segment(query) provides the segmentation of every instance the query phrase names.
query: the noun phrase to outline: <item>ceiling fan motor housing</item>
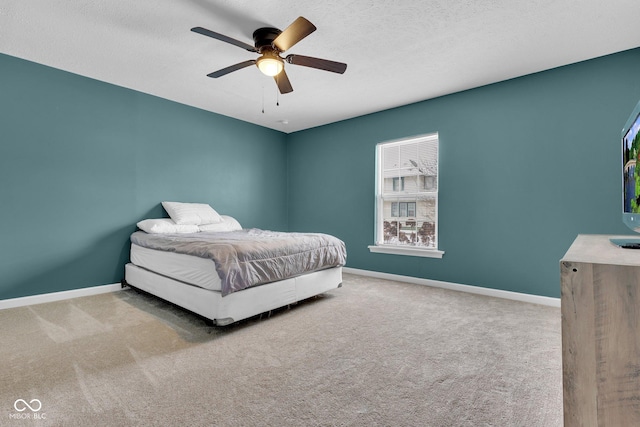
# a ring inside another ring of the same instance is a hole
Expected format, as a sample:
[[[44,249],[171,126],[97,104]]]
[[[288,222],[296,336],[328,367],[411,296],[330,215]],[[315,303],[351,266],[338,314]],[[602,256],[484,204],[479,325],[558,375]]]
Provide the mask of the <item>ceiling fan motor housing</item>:
[[[254,45],[260,54],[264,48],[267,47],[270,49],[276,49],[272,44],[276,38],[282,31],[276,28],[268,27],[264,27],[258,29],[254,31],[253,35]]]

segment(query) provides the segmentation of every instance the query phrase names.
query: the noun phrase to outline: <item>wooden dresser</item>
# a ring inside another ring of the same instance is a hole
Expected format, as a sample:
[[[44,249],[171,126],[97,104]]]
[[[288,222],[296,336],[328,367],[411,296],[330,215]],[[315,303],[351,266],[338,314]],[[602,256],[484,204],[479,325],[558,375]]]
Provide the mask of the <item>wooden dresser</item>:
[[[564,427],[581,426],[640,426],[640,249],[622,249],[612,244],[609,238],[634,238],[631,236],[579,235],[561,261],[561,302],[562,324]]]

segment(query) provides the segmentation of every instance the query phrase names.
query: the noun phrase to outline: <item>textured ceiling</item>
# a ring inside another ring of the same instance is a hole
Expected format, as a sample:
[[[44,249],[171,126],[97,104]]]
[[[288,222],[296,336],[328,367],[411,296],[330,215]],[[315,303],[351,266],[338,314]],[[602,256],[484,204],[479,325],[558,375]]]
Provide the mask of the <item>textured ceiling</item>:
[[[367,0],[294,1],[202,0],[0,0],[0,52],[207,110],[288,133],[447,94],[640,46],[640,31],[637,24],[640,13],[640,0],[398,0],[391,2]],[[279,96],[273,79],[262,75],[256,67],[249,67],[217,79],[207,78],[208,73],[258,55],[190,31],[190,27],[201,26],[253,45],[252,32],[263,25],[285,29],[297,16],[304,16],[319,29],[286,52],[323,58],[348,63],[344,76],[289,64],[285,66],[295,92]]]

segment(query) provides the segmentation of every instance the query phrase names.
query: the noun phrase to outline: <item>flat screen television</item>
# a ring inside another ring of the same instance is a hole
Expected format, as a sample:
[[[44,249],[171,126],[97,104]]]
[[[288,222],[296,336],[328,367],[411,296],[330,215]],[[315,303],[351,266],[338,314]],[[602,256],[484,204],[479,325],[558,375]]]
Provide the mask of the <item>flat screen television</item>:
[[[622,131],[622,168],[623,200],[623,221],[629,228],[640,234],[640,101],[636,106],[626,122]],[[640,239],[636,239],[635,241],[640,249]]]

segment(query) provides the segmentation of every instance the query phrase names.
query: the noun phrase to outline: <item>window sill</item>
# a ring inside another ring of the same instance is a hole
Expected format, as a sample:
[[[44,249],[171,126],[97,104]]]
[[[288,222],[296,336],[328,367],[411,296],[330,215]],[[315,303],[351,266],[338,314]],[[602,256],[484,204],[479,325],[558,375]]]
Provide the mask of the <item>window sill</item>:
[[[400,255],[423,257],[434,258],[442,258],[445,252],[440,250],[434,249],[421,249],[413,247],[403,247],[387,245],[368,245],[370,252],[376,253],[380,253]]]

